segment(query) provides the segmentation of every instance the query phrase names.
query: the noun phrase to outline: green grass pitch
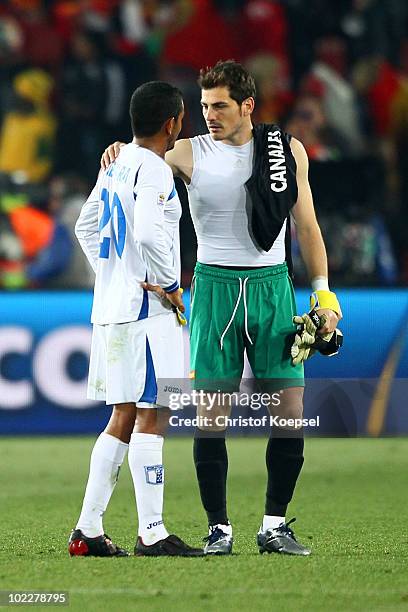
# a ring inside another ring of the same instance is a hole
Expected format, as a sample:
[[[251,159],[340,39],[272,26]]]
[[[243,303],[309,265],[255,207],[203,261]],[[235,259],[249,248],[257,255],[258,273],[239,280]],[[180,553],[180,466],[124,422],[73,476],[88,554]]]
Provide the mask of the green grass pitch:
[[[65,542],[78,516],[86,479],[92,442],[91,438],[1,438],[0,524],[0,590],[67,590],[70,596],[69,610],[146,611],[219,611],[239,609],[293,611],[353,611],[408,610],[408,439],[309,439],[306,443],[306,463],[287,517],[297,516],[296,533],[300,541],[312,545],[313,553],[308,559],[258,554],[255,537],[263,510],[265,480],[263,439],[230,439],[229,508],[235,536],[234,556],[229,557],[186,559],[150,559],[133,557],[121,559],[69,558]],[[169,439],[165,446],[166,475],[165,514],[167,527],[197,546],[206,532],[206,522],[199,500],[192,463],[190,439]],[[122,470],[119,482],[105,517],[105,529],[117,543],[133,549],[137,523],[131,478],[126,464]]]

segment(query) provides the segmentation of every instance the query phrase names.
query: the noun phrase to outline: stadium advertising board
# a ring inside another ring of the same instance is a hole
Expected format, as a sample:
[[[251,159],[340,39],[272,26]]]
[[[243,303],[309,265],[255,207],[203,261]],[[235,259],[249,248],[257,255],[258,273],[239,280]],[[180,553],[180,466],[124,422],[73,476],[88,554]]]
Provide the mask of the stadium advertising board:
[[[0,434],[94,433],[104,428],[111,409],[86,399],[86,382],[91,336],[89,320],[92,294],[84,292],[27,292],[23,293],[3,293],[0,302]],[[407,330],[408,292],[403,290],[344,290],[339,292],[344,316],[341,326],[345,339],[341,354],[332,358],[317,356],[306,363],[306,388],[305,417],[313,422],[318,417],[318,426],[308,428],[309,435],[370,435],[408,433],[408,412],[403,408],[408,389],[408,355]],[[243,410],[242,403],[233,431],[243,433],[260,433],[265,426],[265,412],[247,402]],[[182,419],[178,412],[169,431],[180,433],[194,430],[193,408],[185,408]],[[307,311],[308,293],[303,289],[297,293],[299,312]],[[251,385],[248,381],[241,392],[251,395]],[[190,302],[187,291],[184,302]],[[188,353],[187,330],[185,347]]]

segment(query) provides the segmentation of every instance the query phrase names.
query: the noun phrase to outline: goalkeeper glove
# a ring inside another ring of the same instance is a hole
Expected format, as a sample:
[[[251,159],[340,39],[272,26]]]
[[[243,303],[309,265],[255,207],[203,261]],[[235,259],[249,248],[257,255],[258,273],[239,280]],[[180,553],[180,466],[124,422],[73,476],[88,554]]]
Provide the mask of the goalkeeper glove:
[[[175,312],[179,325],[183,326],[187,325],[187,320],[185,316],[180,310],[179,308],[174,305],[172,305],[172,309],[174,313]],[[183,293],[183,288],[178,289],[182,295]]]
[[[343,335],[340,330],[336,329],[332,332],[321,336],[317,335],[317,330],[324,326],[326,319],[325,315],[319,316],[317,312],[312,309],[309,313],[301,316],[295,316],[292,321],[298,325],[298,330],[291,348],[292,364],[297,365],[314,355],[317,349],[322,355],[331,356],[337,354],[343,343]]]

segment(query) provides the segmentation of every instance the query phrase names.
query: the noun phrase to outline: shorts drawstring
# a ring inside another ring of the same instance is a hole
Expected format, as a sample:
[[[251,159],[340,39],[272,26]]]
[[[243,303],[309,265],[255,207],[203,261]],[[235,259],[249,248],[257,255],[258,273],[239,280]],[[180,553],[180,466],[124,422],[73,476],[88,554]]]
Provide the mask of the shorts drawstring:
[[[248,281],[248,277],[247,276],[244,280],[243,287],[243,292],[244,310],[245,330],[246,335],[251,345],[253,345],[253,342],[249,334],[248,329],[248,314],[247,310],[246,291],[246,285]]]
[[[239,293],[230,319],[220,338],[220,347],[223,351],[223,341],[226,334],[234,319],[240,302],[241,296],[243,293],[244,308],[245,330],[246,335],[251,345],[254,344],[249,334],[248,330],[247,313],[246,290],[246,285],[249,279],[247,276],[243,281],[241,277],[238,278],[239,284]]]

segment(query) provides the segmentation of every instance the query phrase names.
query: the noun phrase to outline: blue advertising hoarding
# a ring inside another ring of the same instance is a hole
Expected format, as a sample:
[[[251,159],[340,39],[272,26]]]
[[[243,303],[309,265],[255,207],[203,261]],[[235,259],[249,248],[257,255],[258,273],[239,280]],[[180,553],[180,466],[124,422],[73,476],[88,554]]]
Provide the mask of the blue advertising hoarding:
[[[0,434],[47,434],[94,433],[103,429],[110,415],[110,408],[99,403],[86,400],[86,382],[91,336],[91,327],[89,321],[92,298],[91,292],[36,292],[0,293]],[[306,394],[306,415],[315,415],[317,404],[325,404],[322,434],[408,433],[408,411],[405,407],[408,375],[408,294],[408,290],[348,289],[337,292],[342,305],[344,318],[340,326],[345,336],[344,346],[340,355],[333,358],[315,357],[306,364],[307,389]],[[308,291],[301,290],[297,292],[299,313],[308,310]],[[189,305],[189,293],[185,292],[185,303]]]

